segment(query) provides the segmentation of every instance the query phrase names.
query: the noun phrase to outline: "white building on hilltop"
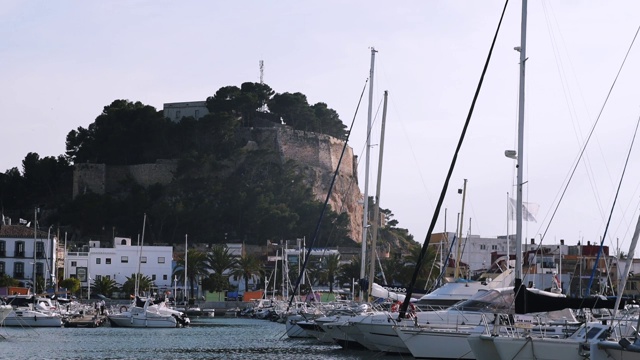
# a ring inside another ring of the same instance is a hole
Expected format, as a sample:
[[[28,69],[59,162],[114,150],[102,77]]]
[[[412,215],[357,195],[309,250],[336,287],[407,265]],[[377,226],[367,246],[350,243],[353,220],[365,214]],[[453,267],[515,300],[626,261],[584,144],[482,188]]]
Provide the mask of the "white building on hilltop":
[[[68,252],[65,259],[65,276],[79,278],[83,290],[103,277],[114,280],[120,286],[126,282],[127,278],[138,272],[138,265],[142,275],[150,278],[159,290],[172,289],[172,264],[173,246],[143,246],[131,245],[131,238],[114,237],[114,248],[102,248],[99,241],[90,241],[89,246],[85,246],[82,251]]]
[[[206,101],[193,101],[189,102],[185,102],[167,103],[163,104],[163,116],[169,119],[174,122],[179,122],[184,117],[192,117],[197,120],[209,113],[206,105]]]

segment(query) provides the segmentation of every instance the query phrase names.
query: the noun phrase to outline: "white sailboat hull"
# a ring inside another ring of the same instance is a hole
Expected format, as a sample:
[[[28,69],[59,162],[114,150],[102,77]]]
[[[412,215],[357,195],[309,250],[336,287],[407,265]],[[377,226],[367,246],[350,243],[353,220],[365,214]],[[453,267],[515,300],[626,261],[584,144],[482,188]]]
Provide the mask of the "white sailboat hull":
[[[36,311],[28,310],[11,310],[6,316],[2,324],[3,326],[12,327],[61,327],[63,323],[62,321],[62,317],[58,315],[51,315]]]
[[[286,318],[286,333],[289,338],[313,338],[313,336],[309,334],[296,323],[299,321],[304,321],[307,319],[298,313],[293,315],[288,315]]]
[[[589,344],[584,343],[571,338],[563,339],[537,338],[511,337],[495,337],[493,340],[496,349],[501,359],[526,360],[555,360],[559,359],[566,360],[584,360],[586,354],[588,357],[589,349]]]
[[[467,340],[471,349],[475,355],[476,360],[495,360],[500,359],[500,357],[495,346],[493,342],[494,337],[490,335],[486,334],[470,334],[467,338]]]
[[[395,353],[410,353],[409,350],[400,338],[394,329],[395,322],[391,319],[397,319],[398,315],[397,313],[382,313],[370,316],[364,319],[360,322],[354,324],[360,331],[363,334],[368,347],[371,346],[380,351]]]
[[[367,340],[362,332],[356,325],[357,321],[353,320],[339,326],[340,330],[354,340],[359,343],[359,345],[369,350],[376,351],[381,351]]]
[[[461,326],[456,329],[433,328],[417,327],[406,327],[398,326],[393,328],[411,353],[414,358],[419,359],[475,359],[475,356],[470,347],[467,338],[470,333],[480,333],[483,327],[469,327]]]

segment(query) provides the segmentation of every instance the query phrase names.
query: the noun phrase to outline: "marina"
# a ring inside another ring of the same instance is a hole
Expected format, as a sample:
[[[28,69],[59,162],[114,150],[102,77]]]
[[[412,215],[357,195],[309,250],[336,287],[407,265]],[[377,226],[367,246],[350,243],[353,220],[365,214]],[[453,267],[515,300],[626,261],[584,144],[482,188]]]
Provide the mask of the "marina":
[[[381,352],[374,352],[366,350],[344,350],[338,345],[320,343],[314,339],[291,339],[286,336],[283,324],[269,321],[250,318],[221,317],[206,317],[193,319],[190,326],[186,328],[149,329],[129,328],[114,328],[107,326],[92,328],[0,328],[3,354],[16,354],[20,358],[55,359],[255,359],[281,359],[285,357],[294,357],[304,359],[370,359],[379,357],[389,360],[412,358],[410,356],[386,355]]]

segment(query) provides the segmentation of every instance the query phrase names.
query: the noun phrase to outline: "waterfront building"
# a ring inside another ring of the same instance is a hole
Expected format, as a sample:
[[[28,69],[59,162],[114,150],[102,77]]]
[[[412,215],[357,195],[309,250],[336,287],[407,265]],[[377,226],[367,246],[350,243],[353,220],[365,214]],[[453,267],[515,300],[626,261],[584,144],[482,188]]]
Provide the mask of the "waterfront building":
[[[24,287],[32,287],[34,276],[43,278],[47,284],[55,283],[55,273],[56,253],[55,251],[57,239],[50,231],[35,230],[32,226],[3,224],[0,228],[0,275],[7,275],[21,282]]]
[[[68,251],[65,258],[65,276],[78,278],[83,289],[87,289],[93,282],[99,280],[103,277],[115,280],[119,287],[126,282],[127,278],[138,272],[151,279],[159,291],[164,291],[173,287],[172,270],[173,246],[151,246],[147,245],[141,246],[132,243],[130,238],[115,237],[113,247],[101,247],[100,241],[89,241],[89,245],[73,251]]]

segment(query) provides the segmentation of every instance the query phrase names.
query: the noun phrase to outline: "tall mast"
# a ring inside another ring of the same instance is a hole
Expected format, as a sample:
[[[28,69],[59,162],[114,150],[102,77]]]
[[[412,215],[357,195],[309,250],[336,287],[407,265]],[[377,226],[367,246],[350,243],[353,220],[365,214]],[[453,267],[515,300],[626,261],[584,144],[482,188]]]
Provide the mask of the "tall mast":
[[[381,128],[381,132],[377,178],[376,193],[375,198],[372,231],[371,256],[370,263],[369,276],[368,293],[371,294],[372,286],[375,278],[376,250],[376,245],[378,232],[379,218],[379,205],[381,188],[382,166],[383,162],[384,140],[387,106],[388,91],[384,92],[383,114]]]
[[[36,263],[37,259],[36,255],[37,235],[37,216],[38,208],[36,207],[34,211],[34,235],[33,256],[33,262],[32,273],[33,285],[32,283],[34,294],[37,294],[37,289],[36,282],[37,284],[36,271]],[[34,311],[35,309],[35,295],[34,297]]]
[[[457,240],[457,252],[456,261],[455,274],[454,278],[457,280],[460,276],[460,263],[462,258],[461,249],[463,227],[464,211],[466,195],[466,189],[467,179],[464,179],[463,187],[462,192],[462,203],[460,216],[458,224],[459,225],[458,229]]]
[[[369,82],[369,95],[368,114],[367,125],[366,148],[365,177],[364,196],[363,223],[361,251],[361,263],[360,278],[365,279],[366,256],[368,221],[368,190],[369,178],[370,146],[370,140],[372,117],[373,88],[375,56],[376,51],[372,46],[371,51],[371,60]],[[361,290],[364,292],[363,297],[365,300],[369,300],[366,288]]]
[[[139,240],[138,259],[138,267],[136,277],[136,283],[135,296],[137,297],[139,293],[139,289],[141,277],[141,259],[142,249],[144,241],[144,236],[146,224],[146,212],[144,215],[143,221],[142,238],[140,242]]]
[[[187,296],[187,278],[188,278],[187,274],[187,270],[188,250],[188,246],[187,242],[188,240],[188,236],[189,235],[185,234],[185,257],[184,276],[184,298],[186,302]]]
[[[515,278],[521,281],[522,277],[522,221],[523,199],[522,188],[523,184],[524,136],[525,84],[526,44],[527,7],[527,0],[523,0],[522,5],[521,40],[521,46],[515,49],[520,52],[520,68],[519,101],[518,124],[518,145],[516,161],[517,172],[516,209],[516,259]]]

